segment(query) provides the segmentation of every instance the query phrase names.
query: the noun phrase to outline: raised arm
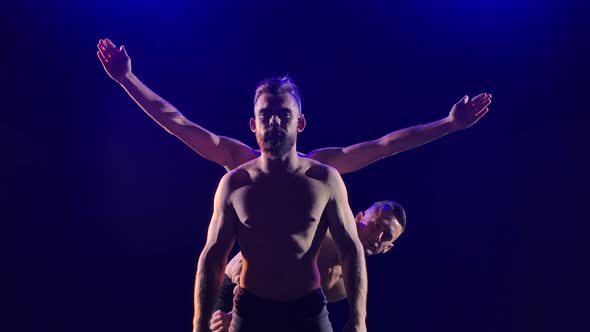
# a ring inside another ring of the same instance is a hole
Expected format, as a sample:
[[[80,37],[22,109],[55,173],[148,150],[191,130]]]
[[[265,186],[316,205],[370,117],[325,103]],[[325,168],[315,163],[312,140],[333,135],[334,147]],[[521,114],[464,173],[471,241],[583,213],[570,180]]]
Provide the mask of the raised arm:
[[[215,134],[184,117],[176,108],[150,89],[133,74],[131,68],[131,61],[124,46],[117,48],[113,42],[108,39],[101,39],[98,44],[97,55],[105,70],[110,77],[122,86],[131,98],[157,123],[169,133],[177,137],[202,156],[230,170],[256,157],[257,153],[252,149],[241,142],[231,138]]]
[[[345,331],[366,331],[366,311],[367,279],[365,258],[363,248],[358,236],[357,230],[353,215],[348,203],[346,188],[340,176],[335,170],[330,169],[329,184],[332,192],[332,196],[326,208],[325,212],[330,232],[339,251],[339,256],[342,267],[344,283],[349,303],[350,315],[346,326]]]
[[[435,122],[402,129],[392,132],[378,139],[359,143],[346,147],[334,147],[318,149],[309,153],[305,156],[336,168],[342,174],[359,170],[376,161],[419,146],[432,141],[452,132],[467,128],[474,124],[488,112],[491,101],[491,94],[483,93],[470,100],[468,96],[464,96],[460,101],[454,104],[448,116]]]
[[[196,281],[194,297],[195,301],[195,309],[193,323],[193,332],[210,331],[208,323],[212,315],[213,311],[223,280],[224,271],[227,263],[227,258],[235,240],[236,233],[237,217],[229,201],[230,188],[228,186],[228,178],[232,173],[225,175],[221,180],[214,199],[214,209],[212,218],[209,226],[206,244],[199,258],[197,269]]]

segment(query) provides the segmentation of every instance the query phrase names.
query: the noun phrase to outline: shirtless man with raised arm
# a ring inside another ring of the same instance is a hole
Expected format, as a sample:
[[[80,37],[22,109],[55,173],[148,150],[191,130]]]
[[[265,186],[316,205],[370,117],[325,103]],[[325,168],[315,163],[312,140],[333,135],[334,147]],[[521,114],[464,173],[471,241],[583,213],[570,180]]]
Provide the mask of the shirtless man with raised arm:
[[[196,331],[209,331],[209,323],[222,281],[227,258],[236,237],[239,241],[243,259],[239,288],[234,300],[234,315],[230,331],[274,331],[279,325],[281,331],[331,331],[325,299],[320,287],[320,275],[317,265],[319,249],[328,228],[341,258],[344,283],[349,300],[350,317],[345,331],[365,331],[367,281],[364,256],[347,198],[346,188],[339,174],[335,169],[304,157],[299,157],[296,151],[297,134],[305,128],[305,119],[300,112],[297,100],[289,88],[279,84],[270,84],[258,96],[255,102],[254,117],[250,119],[250,128],[255,133],[262,155],[226,174],[221,180],[215,196],[213,213],[205,246],[199,258],[195,291],[195,310],[194,327]]]
[[[145,112],[168,132],[178,137],[202,156],[223,166],[229,171],[241,164],[259,156],[261,153],[236,140],[215,134],[188,120],[175,108],[144,85],[131,71],[131,61],[124,47],[117,48],[109,39],[99,40],[97,55],[109,76],[119,83]],[[491,102],[491,94],[483,93],[469,100],[467,95],[453,106],[448,116],[438,121],[395,131],[373,141],[364,142],[343,148],[326,148],[313,151],[304,156],[332,165],[341,173],[351,172],[362,168],[380,159],[424,144],[452,132],[470,127],[488,112],[488,107]],[[300,107],[299,95],[295,94],[298,103]],[[398,237],[401,228],[397,225]],[[385,237],[384,243],[390,241]],[[377,234],[386,234],[382,231]]]
[[[131,60],[126,51],[124,46],[116,47],[114,43],[108,39],[100,39],[98,45],[97,55],[105,70],[111,78],[121,85],[129,95],[141,108],[150,117],[169,133],[177,137],[203,157],[220,165],[229,171],[244,163],[260,156],[260,152],[237,140],[216,134],[190,121],[176,108],[150,89],[132,73]],[[474,124],[488,112],[492,96],[487,93],[482,93],[472,98],[465,96],[451,108],[448,116],[430,123],[397,130],[374,140],[360,143],[345,147],[334,147],[318,149],[301,155],[334,167],[342,174],[358,170],[376,161],[425,144],[453,132],[468,128]],[[298,105],[300,99],[297,93]]]

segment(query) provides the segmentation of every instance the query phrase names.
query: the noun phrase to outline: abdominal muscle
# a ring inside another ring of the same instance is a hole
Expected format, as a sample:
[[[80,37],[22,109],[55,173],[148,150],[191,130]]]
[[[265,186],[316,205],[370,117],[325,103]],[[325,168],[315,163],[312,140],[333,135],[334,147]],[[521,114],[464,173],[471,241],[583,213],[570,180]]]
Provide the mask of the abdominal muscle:
[[[298,299],[307,295],[320,287],[320,275],[317,265],[317,250],[311,255],[307,254],[300,257],[289,250],[282,250],[276,247],[263,254],[257,253],[251,256],[256,260],[249,259],[247,250],[242,247],[243,261],[242,269],[240,279],[240,286],[256,295],[267,299],[281,301],[289,301]],[[281,257],[280,261],[277,257]]]

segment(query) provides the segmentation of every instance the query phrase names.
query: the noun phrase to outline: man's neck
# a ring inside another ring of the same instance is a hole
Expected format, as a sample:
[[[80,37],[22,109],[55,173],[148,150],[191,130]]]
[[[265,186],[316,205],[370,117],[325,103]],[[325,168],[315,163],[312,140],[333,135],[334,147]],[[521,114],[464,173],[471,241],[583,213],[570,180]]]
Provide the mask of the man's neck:
[[[272,155],[268,153],[261,151],[261,167],[263,171],[269,173],[291,171],[297,168],[299,161],[299,157],[297,154],[295,146],[293,146],[286,154],[279,156]]]

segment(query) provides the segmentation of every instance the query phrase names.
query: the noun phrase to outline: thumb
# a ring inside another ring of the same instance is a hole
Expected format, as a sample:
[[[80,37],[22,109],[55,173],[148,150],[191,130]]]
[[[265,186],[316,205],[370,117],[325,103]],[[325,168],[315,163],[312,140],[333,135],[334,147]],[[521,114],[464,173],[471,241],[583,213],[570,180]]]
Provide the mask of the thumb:
[[[461,103],[466,104],[469,100],[469,99],[468,95],[465,95],[460,101]]]
[[[127,53],[124,45],[121,45],[120,47],[120,51],[122,51],[124,55],[128,56],[128,55]]]

